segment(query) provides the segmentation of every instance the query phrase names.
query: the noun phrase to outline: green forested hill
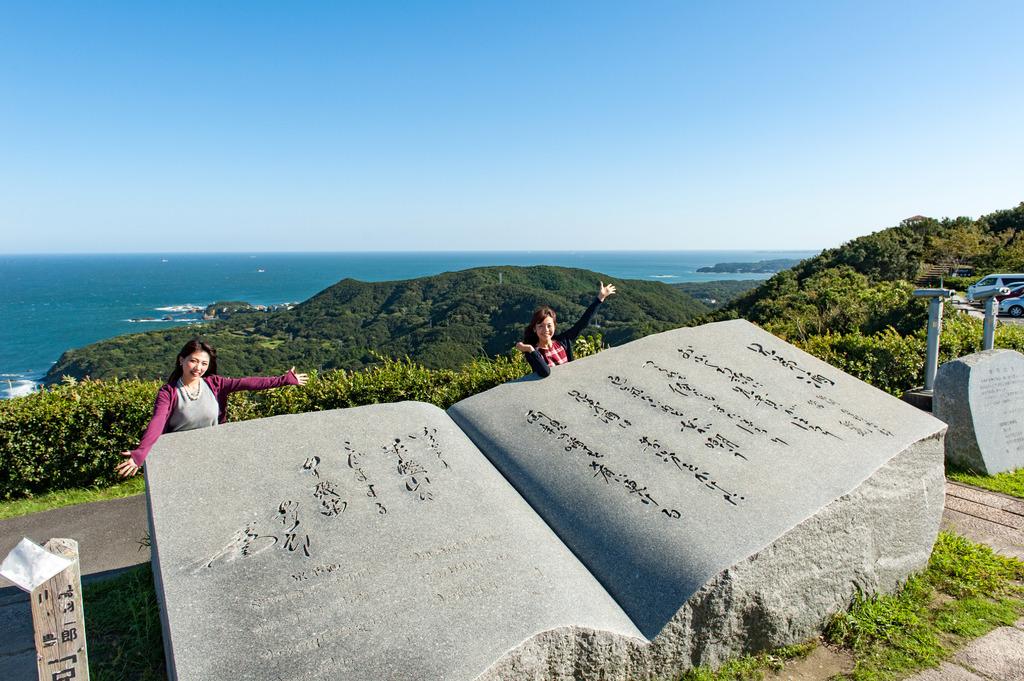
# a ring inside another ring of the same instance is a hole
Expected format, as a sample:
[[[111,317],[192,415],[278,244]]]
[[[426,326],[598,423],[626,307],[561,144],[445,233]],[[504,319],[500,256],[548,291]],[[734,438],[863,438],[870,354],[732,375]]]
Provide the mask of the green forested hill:
[[[927,303],[911,296],[916,280],[934,269],[943,274],[967,265],[974,268],[975,279],[989,272],[1024,272],[1024,202],[1013,209],[1002,210],[974,219],[965,217],[937,219],[917,216],[824,252],[774,276],[760,286],[694,323],[739,317],[750,320],[828,362],[895,395],[922,384]],[[981,323],[956,313],[948,305],[940,350],[941,362],[980,349]],[[1024,349],[1024,328],[1002,326],[996,334],[996,346]],[[944,284],[962,290],[969,281],[948,278]]]
[[[805,340],[814,335],[858,332],[870,334],[892,327],[900,333],[909,333],[922,327],[926,305],[909,297],[914,281],[930,265],[944,265],[948,270],[964,265],[974,266],[977,276],[993,271],[1024,272],[1024,202],[1013,209],[999,211],[973,219],[965,217],[936,219],[918,216],[828,250],[772,277],[759,287],[735,300],[724,311],[713,314],[713,318],[742,317],[759,324],[790,340]]]
[[[659,282],[619,281],[585,270],[545,266],[525,267],[484,267],[405,281],[367,283],[346,278],[290,310],[268,313],[247,313],[204,325],[122,336],[65,352],[46,378],[52,382],[63,376],[102,378],[162,378],[171,371],[175,354],[190,337],[201,334],[218,349],[221,374],[276,373],[293,365],[308,369],[355,368],[376,362],[377,356],[410,357],[430,368],[455,368],[480,356],[495,356],[512,348],[535,307],[548,303],[559,313],[559,324],[572,324],[596,295],[599,281],[615,281],[620,291],[599,308],[593,324],[607,344],[618,345],[648,334],[680,326],[710,310],[690,296]]]

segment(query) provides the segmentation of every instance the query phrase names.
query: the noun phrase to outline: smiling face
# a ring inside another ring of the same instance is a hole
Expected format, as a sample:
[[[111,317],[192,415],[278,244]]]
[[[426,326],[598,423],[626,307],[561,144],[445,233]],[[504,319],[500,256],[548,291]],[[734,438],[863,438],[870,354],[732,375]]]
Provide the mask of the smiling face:
[[[550,342],[555,332],[555,319],[550,316],[546,316],[534,326],[534,330],[538,338],[538,345],[545,348]]]
[[[187,356],[179,359],[182,370],[182,378],[185,383],[189,383],[202,377],[206,372],[209,367],[210,361],[210,357],[208,353],[202,350],[198,350]]]

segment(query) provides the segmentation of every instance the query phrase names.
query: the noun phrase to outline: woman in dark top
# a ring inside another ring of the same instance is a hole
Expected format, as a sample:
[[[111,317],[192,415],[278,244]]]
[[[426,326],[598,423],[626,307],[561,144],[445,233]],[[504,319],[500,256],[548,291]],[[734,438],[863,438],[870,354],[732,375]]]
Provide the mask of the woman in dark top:
[[[262,390],[287,385],[304,385],[307,381],[307,374],[295,372],[294,367],[284,375],[276,377],[260,377],[230,378],[217,375],[217,358],[215,348],[197,338],[186,343],[177,357],[175,368],[165,384],[159,389],[155,402],[153,415],[136,450],[121,453],[126,458],[114,468],[121,477],[130,477],[137,473],[153,445],[162,433],[179,431],[211,426],[226,422],[227,397],[230,393],[242,390]]]
[[[550,367],[569,362],[573,360],[573,342],[588,325],[598,306],[609,296],[616,292],[616,287],[610,284],[606,285],[601,282],[598,295],[581,317],[569,330],[558,334],[555,333],[557,315],[551,307],[543,306],[535,311],[530,322],[525,329],[523,340],[515,346],[524,354],[526,359],[537,375],[542,378],[547,377],[550,373]]]

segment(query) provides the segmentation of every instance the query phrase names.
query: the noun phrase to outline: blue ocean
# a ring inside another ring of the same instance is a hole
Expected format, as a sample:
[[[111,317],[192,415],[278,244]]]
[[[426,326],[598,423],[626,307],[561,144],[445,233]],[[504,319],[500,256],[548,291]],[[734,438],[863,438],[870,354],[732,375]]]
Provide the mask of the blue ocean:
[[[369,281],[402,280],[486,265],[556,265],[594,270],[616,280],[635,279],[676,282],[763,278],[767,275],[697,273],[696,269],[722,262],[753,262],[766,259],[810,257],[812,251],[679,251],[637,252],[580,251],[576,252],[488,252],[270,253],[73,255],[0,255],[0,279],[3,285],[0,314],[0,395],[10,397],[28,393],[63,351],[122,334],[197,322],[195,309],[219,300],[238,300],[267,305],[300,302],[345,277]]]

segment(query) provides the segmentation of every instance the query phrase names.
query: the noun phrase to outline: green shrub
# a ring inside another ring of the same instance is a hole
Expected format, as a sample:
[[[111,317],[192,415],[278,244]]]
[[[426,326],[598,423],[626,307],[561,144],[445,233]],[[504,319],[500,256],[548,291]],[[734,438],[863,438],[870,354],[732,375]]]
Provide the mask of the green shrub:
[[[981,276],[958,277],[952,276],[944,277],[942,282],[944,288],[955,290],[962,293],[965,293],[968,286],[972,285],[981,279]]]
[[[956,312],[943,319],[943,329],[940,341],[940,363],[981,350],[983,331],[983,321]],[[994,347],[1024,352],[1024,325],[997,324]]]
[[[69,382],[16,399],[0,401],[0,500],[20,498],[63,489],[110,485],[118,481],[113,467],[121,460],[120,452],[135,448],[151,414],[159,383],[127,380]],[[412,361],[381,358],[376,366],[361,371],[332,371],[313,375],[307,386],[235,394],[229,402],[229,420],[238,420],[407,400],[425,401],[444,408],[464,398],[526,374],[530,368],[517,352],[492,359],[477,359],[458,370],[428,369]],[[600,336],[578,338],[575,348],[577,358],[596,353],[603,343]]]
[[[890,327],[881,333],[868,336],[859,333],[845,334],[829,334],[814,336],[799,344],[802,349],[842,370],[894,395],[898,395],[909,388],[920,384],[923,374],[925,342],[919,336],[902,336]]]
[[[112,484],[115,480],[114,467],[121,451],[135,446],[151,412],[158,386],[156,382],[122,381],[115,380],[107,382],[70,382],[20,398],[0,401],[0,499],[11,499],[59,489]]]
[[[869,335],[858,332],[815,335],[796,343],[802,349],[842,370],[894,395],[899,395],[909,389],[923,385],[923,372],[926,348],[926,332],[924,328],[910,335],[902,335],[891,327],[879,333]],[[981,350],[983,325],[981,320],[950,310],[944,319],[939,351],[939,364]],[[1015,350],[1024,353],[1024,326],[999,325],[996,332],[995,347]]]

